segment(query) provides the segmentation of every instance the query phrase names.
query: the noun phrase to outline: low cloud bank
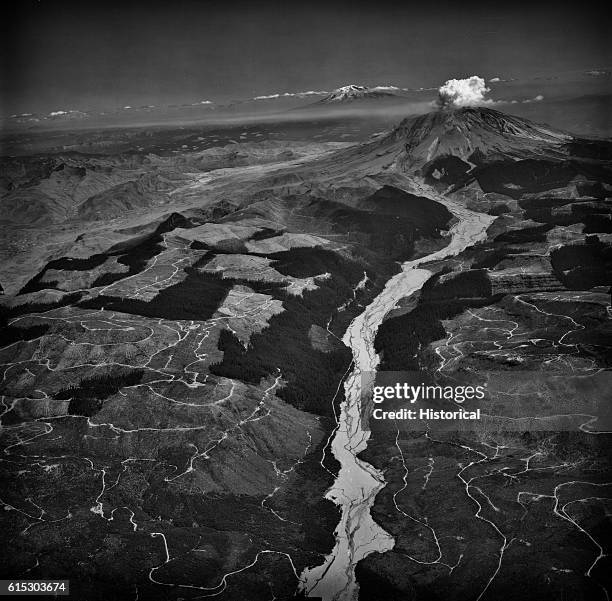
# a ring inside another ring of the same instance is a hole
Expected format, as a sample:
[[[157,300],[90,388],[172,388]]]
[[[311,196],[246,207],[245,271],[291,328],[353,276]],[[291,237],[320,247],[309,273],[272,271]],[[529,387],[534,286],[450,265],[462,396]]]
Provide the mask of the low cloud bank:
[[[277,93],[266,95],[257,96],[251,99],[254,100],[265,100],[276,99],[280,98],[293,97],[304,98],[310,96],[326,95],[330,93],[326,91],[317,91],[309,90],[311,91],[299,92],[291,92]]]

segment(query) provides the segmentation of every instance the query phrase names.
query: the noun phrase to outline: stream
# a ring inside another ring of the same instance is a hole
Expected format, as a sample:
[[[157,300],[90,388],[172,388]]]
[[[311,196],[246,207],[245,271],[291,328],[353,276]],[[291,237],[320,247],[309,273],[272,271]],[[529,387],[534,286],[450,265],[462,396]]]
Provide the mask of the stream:
[[[336,544],[322,565],[305,569],[301,576],[301,587],[308,596],[320,597],[325,601],[352,601],[358,598],[358,585],[355,578],[355,568],[358,562],[371,553],[388,551],[394,547],[394,539],[372,520],[370,510],[377,494],[386,484],[382,473],[356,456],[366,448],[370,432],[362,429],[360,410],[362,393],[371,388],[380,359],[374,348],[375,337],[384,317],[394,308],[399,300],[418,291],[432,275],[431,271],[417,268],[420,264],[456,255],[468,247],[486,238],[486,229],[495,218],[487,215],[473,212],[446,199],[435,198],[450,210],[458,220],[449,231],[450,241],[445,248],[419,259],[403,263],[401,272],[390,279],[383,290],[349,326],[342,341],[351,348],[353,356],[353,369],[345,382],[345,401],[341,404],[338,425],[331,444],[332,453],[341,466],[335,481],[324,497],[341,507],[341,519],[335,531]]]

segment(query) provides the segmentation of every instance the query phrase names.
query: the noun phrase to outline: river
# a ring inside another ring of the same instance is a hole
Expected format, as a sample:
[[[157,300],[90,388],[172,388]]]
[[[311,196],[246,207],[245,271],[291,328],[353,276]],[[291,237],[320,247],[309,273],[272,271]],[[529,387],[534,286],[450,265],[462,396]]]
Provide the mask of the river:
[[[372,519],[370,509],[378,492],[386,485],[383,475],[371,465],[357,458],[358,454],[366,448],[370,432],[362,428],[360,406],[363,389],[373,386],[373,377],[380,360],[374,349],[374,339],[385,315],[394,308],[399,300],[419,290],[433,273],[418,266],[423,263],[456,255],[468,247],[486,238],[486,230],[495,217],[473,212],[444,198],[435,198],[453,212],[458,220],[449,231],[451,239],[445,248],[419,259],[403,263],[401,272],[390,279],[383,290],[349,326],[342,341],[351,348],[354,362],[353,370],[345,381],[345,400],[341,405],[338,425],[331,444],[331,450],[341,467],[333,485],[326,493],[325,497],[341,507],[341,519],[335,531],[336,544],[322,565],[306,569],[301,576],[301,587],[309,596],[320,597],[325,601],[354,601],[358,595],[358,585],[355,579],[355,568],[358,562],[372,552],[384,552],[393,548],[395,540]]]

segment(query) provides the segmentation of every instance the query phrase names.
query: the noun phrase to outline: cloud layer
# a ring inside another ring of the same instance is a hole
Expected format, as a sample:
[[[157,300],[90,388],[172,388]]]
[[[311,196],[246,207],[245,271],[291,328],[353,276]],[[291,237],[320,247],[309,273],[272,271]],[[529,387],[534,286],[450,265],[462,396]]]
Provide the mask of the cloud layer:
[[[468,78],[462,79],[452,79],[448,80],[439,88],[437,104],[441,107],[454,107],[452,108],[490,104],[494,102],[484,96],[491,90],[486,86],[485,79],[475,75]]]
[[[267,95],[256,96],[251,100],[266,100],[282,98],[287,97],[293,97],[304,98],[310,96],[325,95],[330,93],[326,91],[315,91],[311,90],[309,91],[291,93],[293,92],[276,93]]]

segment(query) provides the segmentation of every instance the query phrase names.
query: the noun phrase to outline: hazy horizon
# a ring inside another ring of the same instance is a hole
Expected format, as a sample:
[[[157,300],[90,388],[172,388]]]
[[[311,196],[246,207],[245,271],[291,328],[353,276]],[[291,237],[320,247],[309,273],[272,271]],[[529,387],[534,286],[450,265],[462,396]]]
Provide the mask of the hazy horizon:
[[[608,68],[609,51],[605,42],[604,20],[598,9],[542,3],[528,8],[491,6],[487,4],[440,4],[438,13],[425,12],[423,8],[388,2],[384,8],[335,3],[293,7],[268,1],[256,5],[184,2],[179,4],[131,2],[100,5],[69,0],[40,3],[27,0],[6,8],[3,22],[4,70],[0,92],[3,115],[71,110],[109,111],[126,106],[163,106],[208,101],[220,104],[283,92],[328,91],[345,84],[392,85],[414,89],[440,86],[446,79],[477,74],[489,80],[495,77],[527,83]]]

